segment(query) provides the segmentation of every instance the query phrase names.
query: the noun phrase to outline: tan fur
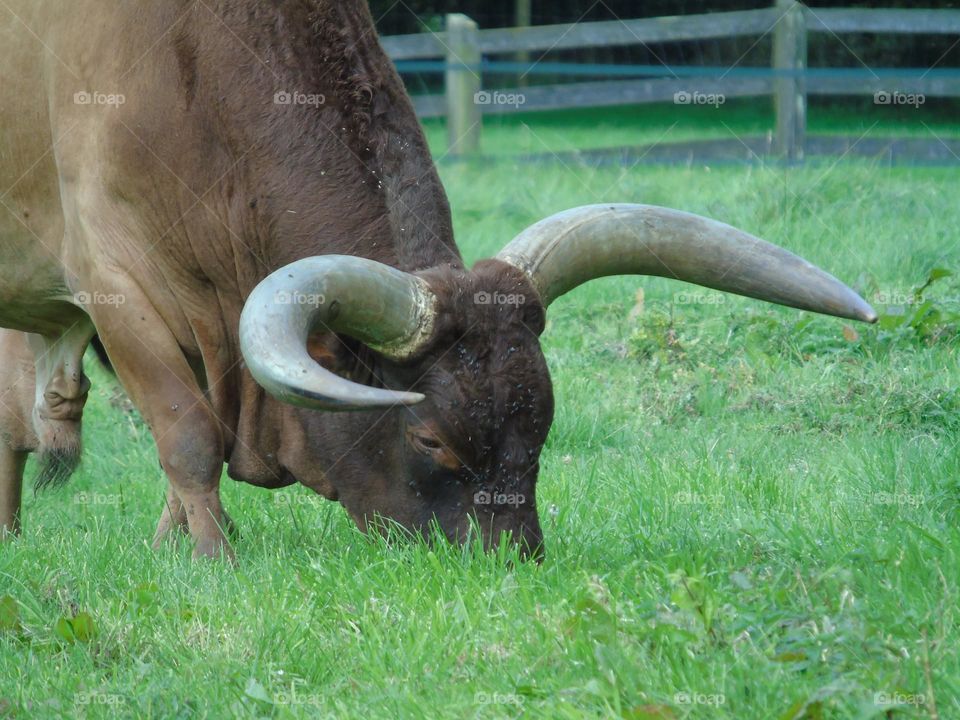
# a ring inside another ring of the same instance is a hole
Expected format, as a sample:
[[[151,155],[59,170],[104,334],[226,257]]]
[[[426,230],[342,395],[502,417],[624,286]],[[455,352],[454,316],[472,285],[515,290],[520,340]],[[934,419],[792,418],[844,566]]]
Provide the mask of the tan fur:
[[[475,307],[475,292],[536,292],[510,266],[494,263],[479,273],[467,273],[454,240],[449,205],[405,87],[379,43],[367,4],[361,0],[210,0],[137,0],[105,4],[100,0],[6,0],[0,11],[0,243],[0,326],[32,334],[0,351],[0,366],[32,362],[36,379],[33,398],[8,375],[0,380],[0,394],[16,386],[21,400],[13,411],[0,411],[0,424],[15,429],[17,417],[34,439],[19,444],[29,450],[53,449],[52,460],[76,459],[86,385],[80,359],[96,331],[122,384],[150,427],[170,483],[156,540],[188,528],[199,556],[232,556],[218,487],[225,461],[233,478],[272,488],[299,482],[344,505],[361,525],[381,514],[422,533],[437,518],[450,539],[463,539],[476,510],[489,540],[510,529],[535,548],[541,539],[533,496],[534,467],[552,418],[552,395],[539,343],[530,328],[542,327],[543,308]],[[251,290],[270,273],[301,258],[323,254],[357,255],[420,274],[445,303],[438,310],[438,346],[403,363],[390,362],[350,338],[323,338],[316,357],[346,377],[399,390],[423,384],[432,402],[410,413],[322,415],[280,405],[265,395],[244,369],[237,338],[240,313]],[[477,485],[522,488],[530,502],[520,508],[473,508]],[[23,455],[12,433],[0,452],[0,480],[9,499],[19,490]],[[406,429],[428,424],[443,429],[445,450],[426,455],[408,442]],[[279,93],[324,97],[314,106],[274,102]],[[450,352],[459,338],[471,347]],[[482,406],[490,417],[470,415]]]

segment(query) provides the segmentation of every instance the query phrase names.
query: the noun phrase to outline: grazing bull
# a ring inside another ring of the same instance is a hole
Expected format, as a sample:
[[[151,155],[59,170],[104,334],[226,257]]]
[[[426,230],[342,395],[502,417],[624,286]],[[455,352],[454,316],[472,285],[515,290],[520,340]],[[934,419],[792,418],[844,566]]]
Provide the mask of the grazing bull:
[[[539,339],[551,302],[589,280],[618,273],[664,276],[816,312],[871,321],[875,313],[854,292],[815,266],[729,226],[673,210],[638,205],[600,205],[559,213],[524,232],[495,257],[466,270],[454,241],[449,205],[407,94],[378,39],[365,2],[312,0],[132,0],[107,7],[99,0],[5,0],[0,6],[0,327],[0,443],[0,525],[17,531],[25,457],[39,453],[39,486],[63,481],[79,461],[81,415],[89,387],[81,362],[90,341],[99,335],[120,381],[152,430],[169,486],[155,541],[188,530],[199,556],[231,555],[218,487],[225,462],[231,478],[274,489],[298,482],[342,505],[362,528],[382,517],[424,534],[433,522],[454,542],[466,538],[474,522],[488,544],[505,533],[532,551],[543,542],[535,502],[538,461],[553,419],[553,393]]]

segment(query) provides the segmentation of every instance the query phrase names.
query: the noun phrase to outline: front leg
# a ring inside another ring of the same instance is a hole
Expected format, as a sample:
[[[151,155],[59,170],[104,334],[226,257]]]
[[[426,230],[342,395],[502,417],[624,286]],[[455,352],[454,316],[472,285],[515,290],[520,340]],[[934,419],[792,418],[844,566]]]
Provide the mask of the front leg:
[[[189,534],[189,526],[187,513],[183,503],[170,483],[168,489],[163,511],[154,536],[153,547],[156,550],[160,549],[166,541],[171,540],[175,541],[181,537]],[[224,529],[230,538],[236,540],[239,536],[239,532],[232,518],[223,510]]]
[[[159,550],[167,540],[178,540],[180,536],[189,534],[189,527],[187,513],[182,502],[171,484],[169,483],[163,511],[154,536],[153,545],[154,550]]]
[[[122,384],[150,427],[157,446],[161,464],[170,481],[167,503],[155,543],[172,530],[182,527],[184,518],[195,545],[194,557],[226,557],[231,560],[235,557],[223,530],[227,521],[218,492],[224,459],[224,442],[219,421],[206,399],[175,337],[137,284],[113,279],[111,284],[101,282],[95,285],[125,300],[122,304],[91,308],[103,344]]]

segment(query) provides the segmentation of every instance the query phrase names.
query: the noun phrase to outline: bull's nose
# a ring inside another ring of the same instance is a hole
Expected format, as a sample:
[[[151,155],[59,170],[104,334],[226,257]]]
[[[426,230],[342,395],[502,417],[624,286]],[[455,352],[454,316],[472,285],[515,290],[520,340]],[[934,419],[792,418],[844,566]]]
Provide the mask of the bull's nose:
[[[532,529],[528,527],[524,527],[519,541],[521,558],[526,561],[533,561],[539,564],[543,563],[545,556],[545,551],[542,533],[537,529]]]
[[[488,552],[495,551],[502,540],[516,547],[521,561],[534,561],[539,564],[543,562],[545,555],[543,538],[541,533],[532,531],[528,528],[524,527],[520,529],[504,530],[500,532],[492,532],[484,535],[484,547]]]
[[[520,554],[522,560],[536,562],[538,565],[543,563],[545,559],[545,551],[542,540],[535,545],[531,545],[526,542],[522,542]]]

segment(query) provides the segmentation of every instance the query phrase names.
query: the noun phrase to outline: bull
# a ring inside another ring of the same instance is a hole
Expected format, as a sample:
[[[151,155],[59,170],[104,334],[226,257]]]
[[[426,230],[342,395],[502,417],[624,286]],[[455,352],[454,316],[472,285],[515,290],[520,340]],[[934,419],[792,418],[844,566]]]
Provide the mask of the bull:
[[[62,483],[79,463],[82,413],[90,385],[82,367],[86,348],[98,336],[121,383],[152,432],[168,485],[154,543],[188,532],[198,556],[233,556],[225,530],[231,524],[218,493],[225,464],[230,478],[270,489],[300,483],[342,506],[363,530],[387,520],[428,536],[434,526],[453,542],[465,540],[476,527],[487,545],[508,536],[527,552],[540,553],[543,543],[536,502],[539,461],[555,412],[550,376],[539,341],[552,301],[594,278],[620,274],[662,276],[819,313],[872,322],[876,314],[854,291],[808,262],[725,224],[671,209],[623,204],[585,206],[548,218],[523,232],[496,256],[466,269],[454,238],[449,204],[404,85],[379,43],[369,9],[361,0],[207,0],[134,0],[105,7],[99,0],[6,0],[0,7],[0,346],[0,522],[5,533],[18,532],[24,467],[28,453],[38,453],[38,487]]]

